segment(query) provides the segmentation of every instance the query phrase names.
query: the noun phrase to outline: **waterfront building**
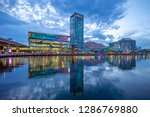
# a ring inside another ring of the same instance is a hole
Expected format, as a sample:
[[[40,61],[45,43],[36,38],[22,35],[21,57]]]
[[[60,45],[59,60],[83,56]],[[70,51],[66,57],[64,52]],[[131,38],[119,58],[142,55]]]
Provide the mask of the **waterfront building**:
[[[131,52],[136,51],[136,41],[129,38],[124,38],[119,41],[120,44],[120,48],[122,52]]]
[[[0,53],[5,53],[5,52],[9,53],[16,52],[23,52],[28,51],[28,46],[24,44],[20,43],[17,42],[12,39],[10,39],[0,38]]]
[[[56,54],[68,52],[70,49],[70,41],[69,43],[68,38],[71,38],[68,36],[59,35],[51,34],[40,33],[34,32],[28,32],[28,37],[29,45],[31,52],[36,53],[52,53]]]
[[[110,49],[117,52],[120,51],[120,43],[118,42],[112,42],[114,43],[109,43],[109,47],[112,48]]]
[[[70,18],[70,35],[71,39],[70,37],[71,46],[78,49],[82,49],[83,48],[84,40],[84,16],[81,14],[75,12]]]
[[[128,53],[136,51],[136,41],[129,38],[124,38],[116,42],[110,43],[109,44],[110,49],[111,47],[111,50],[115,51],[126,52]]]

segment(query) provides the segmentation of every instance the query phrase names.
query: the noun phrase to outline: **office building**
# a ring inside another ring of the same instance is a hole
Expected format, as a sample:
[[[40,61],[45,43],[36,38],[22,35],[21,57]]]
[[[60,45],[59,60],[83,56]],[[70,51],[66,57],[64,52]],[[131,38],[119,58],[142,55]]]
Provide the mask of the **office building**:
[[[122,52],[131,52],[136,51],[136,41],[129,38],[124,38],[119,41],[120,44],[120,48]]]
[[[115,51],[126,52],[128,53],[136,51],[136,41],[129,38],[124,38],[116,42],[110,43],[109,44],[110,49],[111,47],[111,50]]]
[[[75,12],[70,18],[70,38],[71,46],[78,49],[82,49],[83,48],[84,40],[84,16],[81,14]]]
[[[110,49],[116,52],[120,51],[120,43],[118,42],[112,42],[114,43],[109,43],[109,47],[112,48]]]

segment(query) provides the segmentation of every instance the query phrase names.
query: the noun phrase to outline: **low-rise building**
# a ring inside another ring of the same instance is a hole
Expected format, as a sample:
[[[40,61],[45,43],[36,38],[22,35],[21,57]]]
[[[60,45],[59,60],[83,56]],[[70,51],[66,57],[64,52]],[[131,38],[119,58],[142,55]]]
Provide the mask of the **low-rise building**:
[[[68,38],[70,38],[70,36],[57,35],[53,34],[38,33],[36,32],[29,32],[28,35],[28,39],[29,43],[30,51],[34,53],[41,53],[39,52],[46,53],[63,53],[67,51],[71,50],[70,47],[70,41],[69,43]]]

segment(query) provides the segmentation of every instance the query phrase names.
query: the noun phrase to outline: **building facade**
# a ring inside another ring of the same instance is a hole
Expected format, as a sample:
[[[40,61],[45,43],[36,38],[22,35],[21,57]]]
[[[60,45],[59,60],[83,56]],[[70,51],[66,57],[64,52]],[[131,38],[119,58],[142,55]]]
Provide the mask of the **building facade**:
[[[129,38],[124,38],[118,42],[120,42],[120,47],[121,51],[125,52],[129,52],[136,51],[136,41]]]
[[[4,52],[9,53],[14,53],[23,52],[27,52],[28,50],[28,46],[24,44],[20,43],[17,42],[11,39],[0,38],[0,53],[6,53]]]
[[[112,42],[114,43],[109,43],[109,47],[112,48],[110,49],[117,52],[120,51],[120,43],[118,42]]]
[[[82,49],[83,48],[84,40],[84,16],[81,14],[75,12],[70,18],[70,38],[71,46],[77,48]]]
[[[126,52],[128,53],[136,51],[136,41],[129,38],[124,38],[116,42],[110,43],[109,44],[110,49],[111,47],[111,50],[115,51]]]
[[[28,32],[28,38],[30,50],[33,52],[37,52],[38,54],[38,52],[51,53],[62,53],[68,51],[69,51],[70,42],[68,40],[69,36],[56,35],[52,34],[48,34],[33,32]]]

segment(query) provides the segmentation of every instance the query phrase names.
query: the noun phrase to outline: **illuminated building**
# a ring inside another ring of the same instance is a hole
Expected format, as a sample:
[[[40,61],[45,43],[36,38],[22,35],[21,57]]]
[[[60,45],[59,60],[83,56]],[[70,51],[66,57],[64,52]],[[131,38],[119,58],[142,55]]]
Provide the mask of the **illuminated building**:
[[[78,13],[74,13],[70,18],[70,38],[71,46],[77,48],[83,48],[84,38],[84,16]]]
[[[62,53],[68,51],[69,51],[69,42],[68,40],[69,36],[56,35],[52,34],[39,33],[33,32],[28,32],[28,38],[30,50],[33,52],[38,52],[42,51],[40,52],[51,53]]]
[[[20,43],[17,42],[11,39],[0,38],[0,53],[9,52],[7,53],[18,52],[23,52],[28,51],[28,46],[24,44]]]

